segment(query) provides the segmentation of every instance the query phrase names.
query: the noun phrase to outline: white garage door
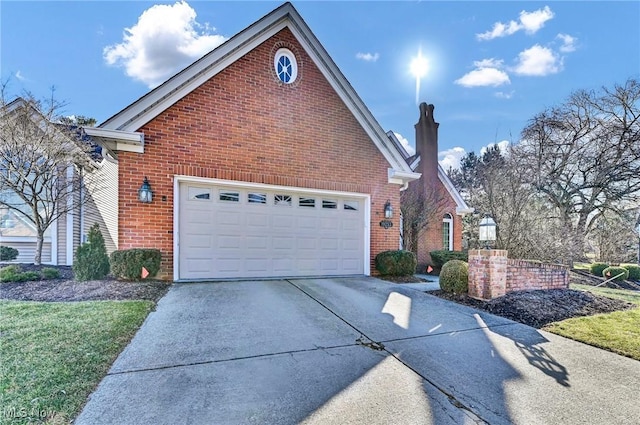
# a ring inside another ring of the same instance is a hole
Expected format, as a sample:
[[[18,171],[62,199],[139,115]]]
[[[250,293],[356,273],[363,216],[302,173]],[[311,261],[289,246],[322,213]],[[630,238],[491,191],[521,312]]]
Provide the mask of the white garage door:
[[[179,210],[178,259],[179,279],[188,279],[358,275],[364,273],[365,239],[365,211],[367,198],[360,195],[346,196],[342,193],[334,195],[329,192],[318,194],[302,192],[294,189],[274,189],[198,184],[184,182],[179,185]]]

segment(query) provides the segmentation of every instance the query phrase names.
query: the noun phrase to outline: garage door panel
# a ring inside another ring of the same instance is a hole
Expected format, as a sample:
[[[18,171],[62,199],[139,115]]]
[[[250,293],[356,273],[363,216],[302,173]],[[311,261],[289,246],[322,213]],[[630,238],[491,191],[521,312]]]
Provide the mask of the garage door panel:
[[[337,250],[339,247],[339,242],[338,238],[321,238],[320,241],[320,248],[323,250]]]
[[[238,235],[219,235],[217,239],[217,248],[222,249],[240,249],[242,244],[242,237]]]
[[[302,237],[298,237],[297,239],[296,237],[296,245],[297,249],[302,250],[311,250],[315,251],[316,249],[316,242],[317,242],[315,238]]]
[[[216,223],[220,225],[227,226],[232,226],[241,224],[241,216],[235,211],[226,209],[228,210],[223,210],[219,211],[216,215]],[[211,204],[214,205],[216,204]]]
[[[294,190],[272,190],[225,187],[221,184],[201,185],[189,191],[189,183],[180,183],[179,203],[178,261],[179,279],[236,278],[364,274],[364,207],[366,203],[365,198],[348,198],[343,195],[321,196]],[[210,192],[210,199],[202,195]],[[314,207],[299,206],[303,203]]]

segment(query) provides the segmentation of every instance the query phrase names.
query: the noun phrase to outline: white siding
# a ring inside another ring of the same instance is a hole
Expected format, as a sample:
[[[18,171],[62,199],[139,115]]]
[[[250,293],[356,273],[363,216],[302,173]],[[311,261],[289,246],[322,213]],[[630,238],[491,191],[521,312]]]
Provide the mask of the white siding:
[[[2,242],[1,244],[4,246],[9,246],[14,248],[18,250],[19,254],[17,258],[14,262],[21,263],[33,263],[34,261],[36,244],[35,240],[32,242]],[[51,263],[51,241],[45,241],[43,245],[42,255],[41,260],[42,263]]]
[[[98,223],[108,252],[110,253],[117,249],[118,243],[118,165],[104,160],[99,169],[89,174],[85,175],[87,202],[83,205],[84,223],[84,229],[82,229],[82,234],[85,238],[90,228],[94,223]]]

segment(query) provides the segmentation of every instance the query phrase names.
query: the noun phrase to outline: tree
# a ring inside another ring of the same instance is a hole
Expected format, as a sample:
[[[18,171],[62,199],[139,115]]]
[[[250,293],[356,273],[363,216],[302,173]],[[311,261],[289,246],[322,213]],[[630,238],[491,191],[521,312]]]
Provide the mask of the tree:
[[[463,236],[470,248],[479,247],[478,232],[479,222],[484,214],[488,214],[497,222],[497,235],[496,248],[509,250],[509,257],[556,261],[561,255],[562,241],[559,236],[557,213],[532,188],[527,182],[528,169],[520,166],[510,147],[503,151],[495,144],[479,156],[472,152],[463,157],[459,169],[450,170],[451,179],[469,204],[476,212],[465,217],[463,221]]]
[[[556,208],[566,233],[565,238],[572,248],[567,254],[566,261],[571,262],[583,255],[585,248],[585,238],[600,217],[607,213],[620,215],[627,209],[640,203],[640,81],[630,78],[624,85],[616,85],[611,89],[603,88],[600,92],[582,90],[572,94],[564,104],[545,110],[534,117],[523,131],[522,140],[515,149],[515,156],[520,162],[520,167],[530,170],[528,182],[548,202]]]
[[[402,243],[404,249],[412,252],[417,255],[419,238],[423,231],[427,229],[429,225],[442,222],[443,210],[447,204],[447,199],[442,192],[444,188],[433,188],[425,189],[421,180],[411,183],[407,189],[401,193],[402,233]]]
[[[94,148],[81,140],[81,132],[78,126],[59,124],[59,112],[63,106],[52,97],[41,102],[29,94],[8,103],[6,96],[7,83],[1,85],[0,126],[0,205],[19,214],[34,225],[36,236],[36,250],[34,264],[41,264],[43,240],[45,232],[56,219],[70,211],[76,206],[87,201],[88,197],[82,195],[81,187],[86,178],[83,171],[92,167],[91,153]],[[74,196],[74,202],[67,202],[70,196]]]

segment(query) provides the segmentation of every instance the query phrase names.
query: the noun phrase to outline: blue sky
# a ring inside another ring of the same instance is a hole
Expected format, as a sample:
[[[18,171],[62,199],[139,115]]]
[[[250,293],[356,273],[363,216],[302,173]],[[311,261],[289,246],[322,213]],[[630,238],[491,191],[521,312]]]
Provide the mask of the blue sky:
[[[420,83],[419,100],[435,104],[436,121],[440,122],[440,159],[444,166],[453,165],[464,152],[481,150],[483,146],[504,141],[517,142],[523,126],[537,113],[564,100],[574,90],[610,86],[640,75],[640,2],[485,2],[292,2],[384,129],[394,131],[414,145],[414,125],[418,117],[415,77],[410,73],[410,63],[420,50],[430,66]],[[0,2],[0,60],[2,81],[10,79],[10,93],[19,94],[26,89],[39,98],[49,96],[52,85],[57,99],[67,102],[65,113],[95,117],[102,122],[199,57],[283,3],[279,2],[217,2],[213,1],[167,2]]]

